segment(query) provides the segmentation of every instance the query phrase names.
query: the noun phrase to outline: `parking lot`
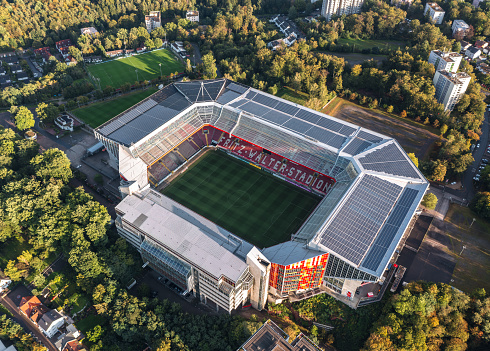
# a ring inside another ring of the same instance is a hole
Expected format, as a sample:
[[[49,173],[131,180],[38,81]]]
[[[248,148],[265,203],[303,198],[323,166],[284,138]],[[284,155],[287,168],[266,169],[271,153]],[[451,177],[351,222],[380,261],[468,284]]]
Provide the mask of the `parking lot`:
[[[481,146],[479,141],[474,149],[475,153],[479,148],[484,147],[487,149],[484,151],[484,155],[477,167],[475,169],[475,175],[473,176],[473,180],[477,183],[480,181],[481,173],[485,167],[489,164],[490,156],[490,144]]]

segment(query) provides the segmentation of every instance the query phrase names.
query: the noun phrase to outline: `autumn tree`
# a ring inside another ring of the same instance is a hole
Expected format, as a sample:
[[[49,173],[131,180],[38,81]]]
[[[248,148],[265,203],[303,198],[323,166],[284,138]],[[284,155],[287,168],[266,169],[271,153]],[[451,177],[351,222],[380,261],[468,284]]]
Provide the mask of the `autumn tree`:
[[[18,129],[22,131],[34,127],[35,123],[34,117],[31,111],[26,107],[25,106],[21,106],[16,112],[14,116],[14,121],[15,125]]]

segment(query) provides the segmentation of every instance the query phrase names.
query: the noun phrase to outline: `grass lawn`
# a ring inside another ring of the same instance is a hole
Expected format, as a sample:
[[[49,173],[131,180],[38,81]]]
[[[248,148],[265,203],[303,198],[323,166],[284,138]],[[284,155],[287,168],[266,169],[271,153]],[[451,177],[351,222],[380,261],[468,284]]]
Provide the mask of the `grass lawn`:
[[[124,95],[112,100],[92,104],[86,107],[80,108],[72,111],[76,116],[88,124],[94,129],[132,106],[157,91],[156,87],[149,89],[130,94]]]
[[[95,326],[99,325],[103,325],[107,322],[106,321],[104,317],[100,315],[90,315],[76,323],[76,327],[84,334],[86,335],[87,331],[88,331],[94,328]]]
[[[165,49],[161,49],[150,52],[107,62],[105,63],[90,65],[87,66],[88,71],[95,77],[100,79],[100,83],[102,90],[108,85],[118,89],[122,84],[128,82],[132,84],[136,81],[150,80],[160,76],[160,68],[159,64],[161,63],[161,71],[163,76],[167,76],[173,73],[182,72],[184,67],[180,61],[178,61],[170,51]]]
[[[446,234],[449,238],[451,242],[451,254],[456,260],[456,266],[453,273],[453,285],[467,293],[470,293],[478,288],[485,288],[486,291],[490,291],[490,222],[480,218],[467,207],[451,204],[449,209],[445,218],[446,230]],[[466,247],[462,254],[459,255],[464,245]],[[473,218],[476,218],[472,225]]]
[[[23,251],[32,248],[26,241],[19,241],[18,238],[11,238],[7,242],[0,244],[0,267],[2,270],[6,267],[9,260],[16,260],[17,257],[21,255]]]
[[[301,105],[304,105],[309,98],[310,97],[306,94],[302,92],[295,92],[292,88],[286,87],[284,87],[280,89],[276,95],[277,96],[279,97],[290,101]]]
[[[356,49],[370,49],[374,47],[377,47],[381,49],[385,49],[387,48],[393,50],[397,49],[399,47],[405,48],[406,42],[402,41],[397,41],[375,40],[351,39],[339,38],[337,42],[339,45],[343,45],[347,44],[351,46],[355,46]]]
[[[173,181],[162,193],[260,248],[268,247],[290,239],[290,235],[298,229],[319,202],[321,198],[300,189],[265,172],[221,152],[208,152],[197,162],[190,166],[188,170]]]

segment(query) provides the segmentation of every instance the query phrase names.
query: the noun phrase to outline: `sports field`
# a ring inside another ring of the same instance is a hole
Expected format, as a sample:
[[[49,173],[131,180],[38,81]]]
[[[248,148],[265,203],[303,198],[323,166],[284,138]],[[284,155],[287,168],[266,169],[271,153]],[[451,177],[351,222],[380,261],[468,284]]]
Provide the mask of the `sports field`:
[[[95,77],[100,79],[100,83],[102,90],[108,85],[118,89],[122,84],[128,82],[132,84],[136,81],[150,80],[160,76],[160,68],[159,64],[161,63],[161,71],[163,76],[167,76],[172,73],[183,72],[184,66],[174,56],[171,52],[165,49],[161,49],[150,52],[116,60],[111,61],[104,63],[87,66],[88,71]]]
[[[72,111],[75,115],[93,128],[95,128],[106,122],[137,103],[156,92],[157,88],[152,88],[131,94],[127,94],[112,100],[92,104],[86,107],[80,108]]]
[[[162,193],[260,248],[268,247],[289,240],[292,234],[296,232],[322,198],[318,197],[252,166],[218,151],[210,151],[203,156],[187,170],[173,181]]]

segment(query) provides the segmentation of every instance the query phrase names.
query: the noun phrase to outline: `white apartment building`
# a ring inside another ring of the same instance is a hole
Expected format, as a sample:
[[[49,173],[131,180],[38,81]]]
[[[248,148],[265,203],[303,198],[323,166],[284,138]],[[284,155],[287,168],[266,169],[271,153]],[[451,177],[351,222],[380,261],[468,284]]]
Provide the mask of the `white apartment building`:
[[[452,111],[463,95],[468,87],[471,78],[466,72],[453,73],[445,71],[438,71],[435,75],[433,81],[436,90],[435,97],[439,103],[443,104],[445,110]]]
[[[360,13],[364,0],[323,0],[321,15],[326,18],[327,22],[331,20],[332,16],[336,15],[340,16],[346,14],[344,15],[348,15],[356,13]]]
[[[487,1],[485,0],[473,0],[473,2],[472,3],[475,8],[479,8],[479,6],[481,3]]]
[[[449,72],[456,73],[462,60],[462,56],[458,53],[454,52],[445,52],[438,50],[432,50],[429,56],[428,63],[434,65],[436,72],[439,71],[444,70]]]
[[[468,24],[463,20],[454,20],[452,26],[452,30],[453,36],[457,33],[463,33],[463,35],[466,35],[467,32],[470,28]]]
[[[154,29],[160,27],[161,27],[161,15],[160,11],[150,11],[150,14],[145,16],[145,24],[147,29],[149,33]]]
[[[391,0],[391,5],[395,6],[399,8],[402,6],[408,5],[409,7],[412,4],[413,0]]]
[[[194,10],[190,10],[186,12],[186,19],[192,22],[199,22],[199,11]]]
[[[428,13],[430,18],[432,19],[435,24],[442,24],[443,19],[445,14],[445,12],[437,3],[433,2],[428,2],[425,7],[424,13],[424,17]]]

